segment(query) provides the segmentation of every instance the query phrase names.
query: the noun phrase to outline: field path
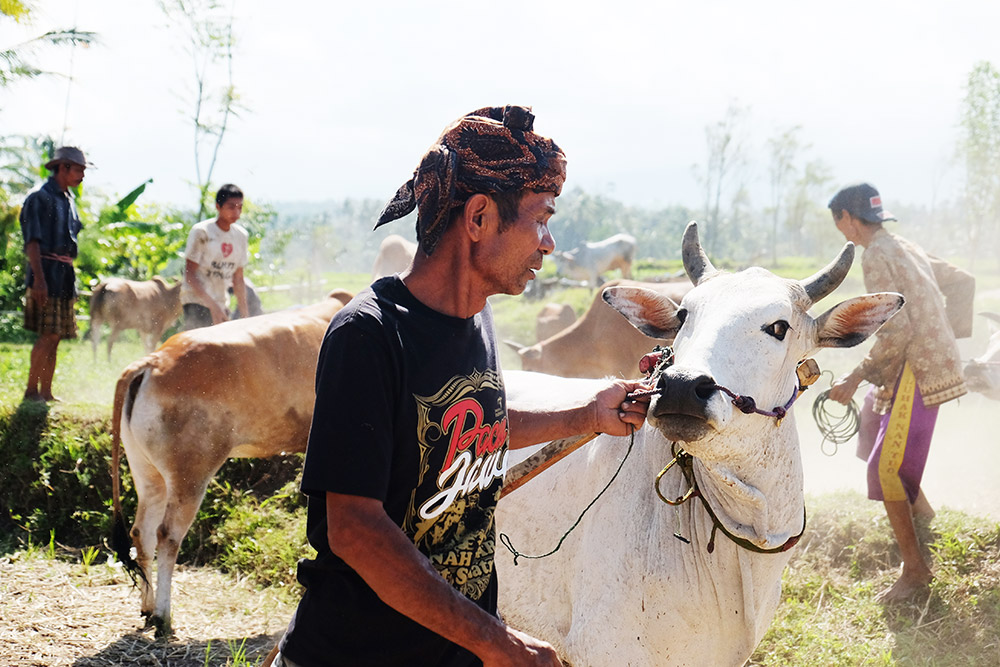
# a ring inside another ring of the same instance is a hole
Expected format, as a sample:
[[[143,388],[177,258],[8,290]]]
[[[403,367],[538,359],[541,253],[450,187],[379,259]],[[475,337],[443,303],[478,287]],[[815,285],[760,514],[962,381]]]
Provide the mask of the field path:
[[[209,569],[177,567],[172,594],[175,637],[169,642],[154,642],[152,629],[142,629],[138,593],[121,569],[98,562],[85,573],[82,564],[18,554],[0,559],[0,666],[103,667],[114,665],[138,665],[154,667],[255,666],[270,651],[289,621],[295,606],[279,600],[272,591],[257,592],[249,583]]]

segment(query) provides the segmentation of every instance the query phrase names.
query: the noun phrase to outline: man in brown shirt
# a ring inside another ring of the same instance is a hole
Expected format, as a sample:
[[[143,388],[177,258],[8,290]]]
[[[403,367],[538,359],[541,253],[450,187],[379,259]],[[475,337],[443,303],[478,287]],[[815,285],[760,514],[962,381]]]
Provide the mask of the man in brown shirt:
[[[946,311],[942,285],[959,285],[958,294],[971,295],[975,288],[972,275],[926,254],[920,247],[884,229],[882,223],[896,218],[883,209],[879,193],[871,184],[864,183],[844,188],[828,203],[837,227],[847,240],[865,248],[862,258],[865,287],[870,292],[897,292],[905,296],[905,306],[878,331],[874,345],[857,368],[835,382],[828,397],[847,405],[863,379],[873,384],[874,412],[881,416],[868,464],[869,498],[883,501],[903,558],[902,573],[893,586],[879,595],[881,601],[900,601],[926,589],[933,575],[921,552],[913,521],[913,515],[931,517],[934,512],[919,488],[939,405],[967,393],[957,344]]]

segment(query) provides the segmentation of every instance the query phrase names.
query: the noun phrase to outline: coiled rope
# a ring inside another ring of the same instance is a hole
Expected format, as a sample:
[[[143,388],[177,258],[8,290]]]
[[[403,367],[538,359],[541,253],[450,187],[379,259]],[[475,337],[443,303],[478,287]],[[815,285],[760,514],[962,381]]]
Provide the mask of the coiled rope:
[[[823,453],[828,456],[834,456],[837,452],[840,445],[846,443],[857,434],[860,428],[860,412],[858,406],[852,399],[848,405],[836,404],[842,407],[843,413],[832,411],[827,404],[836,402],[828,400],[830,389],[826,389],[817,395],[812,407],[812,416],[823,438],[820,446]],[[832,443],[832,450],[828,448],[827,443]],[[830,371],[823,371],[824,376]],[[832,373],[830,373],[832,387]]]

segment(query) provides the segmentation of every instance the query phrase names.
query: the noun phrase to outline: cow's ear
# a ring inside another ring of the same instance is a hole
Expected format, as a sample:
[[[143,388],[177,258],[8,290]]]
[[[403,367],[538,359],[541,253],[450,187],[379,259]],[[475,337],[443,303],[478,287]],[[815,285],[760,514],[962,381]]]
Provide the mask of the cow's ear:
[[[624,286],[607,287],[602,294],[604,301],[621,314],[634,326],[645,335],[659,339],[673,339],[682,324],[677,315],[679,306],[666,296],[647,288]]]
[[[847,300],[835,306],[816,319],[818,347],[852,347],[862,342],[874,333],[904,305],[902,294],[887,292],[865,295]]]

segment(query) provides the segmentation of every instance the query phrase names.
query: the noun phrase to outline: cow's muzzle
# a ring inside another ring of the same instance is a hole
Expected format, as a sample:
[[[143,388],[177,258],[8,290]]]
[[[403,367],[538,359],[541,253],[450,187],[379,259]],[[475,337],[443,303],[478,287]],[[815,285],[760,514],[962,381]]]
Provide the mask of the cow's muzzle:
[[[670,440],[693,441],[700,439],[714,429],[710,403],[718,391],[717,384],[713,377],[705,373],[683,368],[669,367],[660,375],[657,385],[659,393],[651,402],[649,410],[649,421]]]

